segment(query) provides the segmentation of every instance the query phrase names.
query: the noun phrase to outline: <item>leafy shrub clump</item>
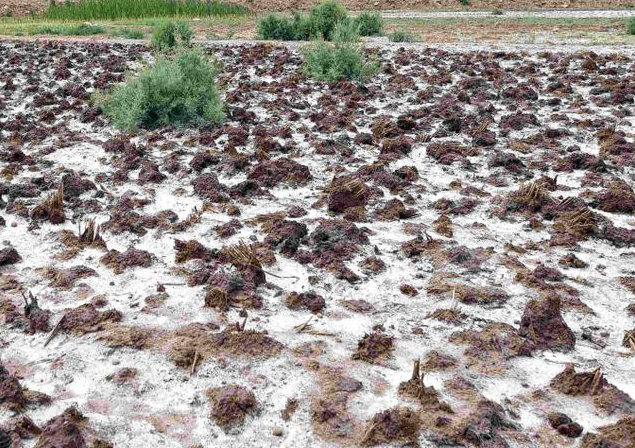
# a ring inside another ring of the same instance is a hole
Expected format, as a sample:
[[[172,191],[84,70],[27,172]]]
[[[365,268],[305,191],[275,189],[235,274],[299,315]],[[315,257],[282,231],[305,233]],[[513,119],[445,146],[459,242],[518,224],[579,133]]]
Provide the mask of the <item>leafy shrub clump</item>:
[[[258,22],[257,31],[258,36],[262,39],[273,40],[281,40],[285,41],[294,40],[300,40],[297,36],[298,33],[293,24],[289,19],[273,14],[269,14]]]
[[[339,24],[348,20],[347,10],[337,2],[329,0],[314,7],[311,11],[309,19],[311,24],[310,28],[319,33],[319,38],[320,36],[325,40],[333,40],[335,28]]]
[[[378,13],[372,13],[364,12],[355,18],[355,22],[359,29],[360,36],[379,36],[383,34],[383,21]]]
[[[357,80],[375,71],[376,67],[364,61],[364,47],[358,43],[359,37],[356,27],[350,22],[338,24],[333,34],[333,43],[328,43],[322,40],[318,40],[304,49],[304,73],[315,80],[332,82],[342,79]]]
[[[106,29],[100,26],[88,24],[81,24],[79,25],[70,25],[48,26],[43,26],[35,28],[30,33],[36,35],[42,34],[51,35],[80,36],[94,35],[101,34],[106,34]]]
[[[152,46],[161,51],[165,51],[173,49],[178,46],[186,46],[190,44],[193,33],[187,22],[181,21],[167,21],[158,24],[153,33],[151,42]]]
[[[627,22],[627,33],[630,35],[635,35],[635,16],[634,18],[630,18]]]
[[[345,8],[334,1],[327,1],[314,7],[308,16],[303,16],[296,12],[290,18],[273,14],[267,15],[258,22],[258,36],[263,39],[274,40],[294,40],[303,41],[317,38],[328,41],[333,40],[334,31],[337,25],[350,23],[358,28],[359,34],[363,36],[381,35],[383,28],[383,22],[379,14],[363,13],[354,19],[349,17]]]
[[[390,41],[395,42],[414,42],[414,37],[406,31],[398,30],[392,33],[388,36]]]
[[[208,122],[221,122],[224,117],[222,102],[215,83],[216,69],[204,56],[199,49],[182,50],[171,56],[159,59],[156,64],[118,86],[110,93],[97,98],[106,116],[111,117],[115,126],[125,130],[140,128],[152,129],[164,125],[183,126]]]

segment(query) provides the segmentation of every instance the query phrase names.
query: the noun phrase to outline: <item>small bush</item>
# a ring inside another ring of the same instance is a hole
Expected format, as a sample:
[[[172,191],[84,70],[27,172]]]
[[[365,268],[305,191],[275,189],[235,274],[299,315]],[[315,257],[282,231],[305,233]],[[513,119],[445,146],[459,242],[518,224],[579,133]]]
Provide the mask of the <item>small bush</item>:
[[[376,66],[367,64],[364,59],[364,47],[357,42],[359,37],[356,33],[357,27],[351,22],[344,22],[337,25],[333,33],[333,43],[328,43],[322,40],[318,40],[304,49],[304,73],[315,80],[333,82],[345,78],[350,80],[359,79],[376,71]]]
[[[462,5],[467,7],[468,6],[470,5],[470,0],[459,0]]]
[[[311,26],[315,31],[319,33],[324,40],[332,40],[335,29],[338,24],[348,19],[347,10],[340,4],[332,0],[327,1],[315,6],[311,11],[309,18]]]
[[[284,17],[281,17],[274,14],[270,14],[258,21],[257,32],[258,36],[262,39],[271,40],[281,40],[285,41],[292,40],[296,40],[296,31],[291,21]]]
[[[130,39],[142,39],[146,36],[142,31],[126,28],[123,28],[112,31],[109,36]]]
[[[151,129],[164,125],[183,126],[208,122],[221,122],[224,116],[222,103],[215,84],[216,69],[203,55],[199,49],[180,51],[170,57],[159,59],[155,65],[143,71],[137,76],[115,87],[111,93],[97,97],[97,103],[101,105],[105,115],[111,117],[115,126],[121,129],[130,130],[138,127]]]
[[[339,23],[336,27],[332,35],[333,42],[340,43],[354,43],[359,41],[360,33],[358,24],[354,21],[347,20]]]
[[[415,40],[413,36],[407,32],[402,30],[398,30],[396,31],[395,31],[389,35],[389,40],[393,42],[414,42],[414,39]]]
[[[502,9],[498,8],[492,11],[492,15],[499,16],[504,15],[504,11]]]
[[[258,21],[257,34],[261,39],[274,40],[309,40],[317,38],[328,41],[333,40],[333,31],[338,24],[352,22],[358,29],[359,35],[364,36],[382,35],[383,23],[378,13],[364,13],[353,19],[348,17],[346,9],[334,1],[328,1],[314,7],[308,16],[303,16],[296,12],[290,18],[273,14],[267,15]]]
[[[358,26],[360,36],[378,36],[382,35],[383,31],[383,21],[378,13],[372,13],[364,12],[355,18],[355,22]]]
[[[635,35],[635,17],[631,18],[627,21],[627,33],[630,35]]]
[[[36,35],[42,34],[53,35],[82,36],[102,34],[106,34],[106,29],[100,26],[86,24],[82,24],[78,25],[71,25],[49,26],[43,26],[35,28],[30,33]]]
[[[186,46],[190,44],[193,33],[187,22],[181,21],[168,21],[159,23],[153,33],[151,42],[152,46],[161,51],[165,51],[173,49],[178,46]]]

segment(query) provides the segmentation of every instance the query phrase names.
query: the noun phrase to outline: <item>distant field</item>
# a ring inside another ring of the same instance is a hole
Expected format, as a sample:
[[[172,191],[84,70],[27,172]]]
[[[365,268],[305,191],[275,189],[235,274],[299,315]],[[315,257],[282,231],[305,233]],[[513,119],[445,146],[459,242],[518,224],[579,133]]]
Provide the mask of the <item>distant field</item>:
[[[635,0],[572,0],[568,1],[554,0],[517,0],[512,2],[497,0],[468,0],[467,5],[458,0],[396,0],[389,2],[378,2],[367,0],[345,0],[341,2],[350,10],[406,10],[429,11],[460,10],[491,10],[499,8],[510,10],[568,9],[612,9],[635,8]],[[254,12],[287,11],[296,9],[303,10],[309,9],[319,1],[316,0],[299,0],[292,2],[284,2],[277,0],[263,0],[256,2],[252,0],[235,0],[233,4],[243,6]],[[0,6],[0,16],[24,16],[33,13],[42,13],[47,10],[51,0],[3,0]],[[130,3],[144,3],[148,0],[143,1]]]
[[[595,18],[591,19],[571,18],[513,18],[502,16],[469,18],[391,19],[385,21],[386,35],[396,31],[407,31],[415,40],[430,43],[487,42],[520,43],[558,43],[571,42],[593,44],[635,44],[635,36],[626,35],[625,19]],[[86,26],[82,20],[60,20],[21,18],[0,18],[0,36],[39,36],[43,35],[60,36],[96,36],[141,39],[149,37],[153,29],[162,19],[153,18],[135,19],[100,20],[90,21],[90,27]],[[256,39],[256,26],[259,15],[242,15],[212,16],[189,20],[190,25],[195,32],[197,39]]]

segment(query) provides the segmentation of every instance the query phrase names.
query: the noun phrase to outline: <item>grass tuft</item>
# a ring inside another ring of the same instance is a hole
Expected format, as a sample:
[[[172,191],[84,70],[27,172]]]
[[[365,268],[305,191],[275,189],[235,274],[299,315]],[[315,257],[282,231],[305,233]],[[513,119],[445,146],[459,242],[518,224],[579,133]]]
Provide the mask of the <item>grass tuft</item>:
[[[216,1],[192,0],[81,0],[77,2],[67,1],[63,3],[52,2],[43,16],[48,19],[61,20],[113,20],[125,18],[173,17],[193,17],[239,15],[245,14],[249,11],[243,6]]]
[[[628,36],[629,35],[635,35],[635,17],[631,17],[627,22],[626,28]]]
[[[216,67],[197,49],[183,49],[168,57],[162,57],[153,65],[134,77],[115,87],[111,93],[98,95],[96,99],[104,111],[105,115],[111,118],[118,129],[128,130],[139,128],[153,129],[165,125],[184,126],[201,124],[207,122],[220,122],[224,119],[223,105],[216,87]]]

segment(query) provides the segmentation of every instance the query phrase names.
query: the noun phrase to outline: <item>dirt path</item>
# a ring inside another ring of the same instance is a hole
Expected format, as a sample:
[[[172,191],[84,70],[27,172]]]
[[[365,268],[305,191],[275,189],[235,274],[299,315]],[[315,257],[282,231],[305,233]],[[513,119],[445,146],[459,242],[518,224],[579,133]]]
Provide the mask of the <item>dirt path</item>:
[[[502,17],[509,18],[553,18],[557,19],[561,18],[565,19],[574,18],[625,18],[635,16],[635,9],[631,10],[553,10],[531,11],[505,11]],[[416,19],[453,18],[474,18],[493,17],[492,13],[488,11],[438,11],[432,12],[410,11],[381,11],[380,14],[383,18],[391,19],[408,18]]]

